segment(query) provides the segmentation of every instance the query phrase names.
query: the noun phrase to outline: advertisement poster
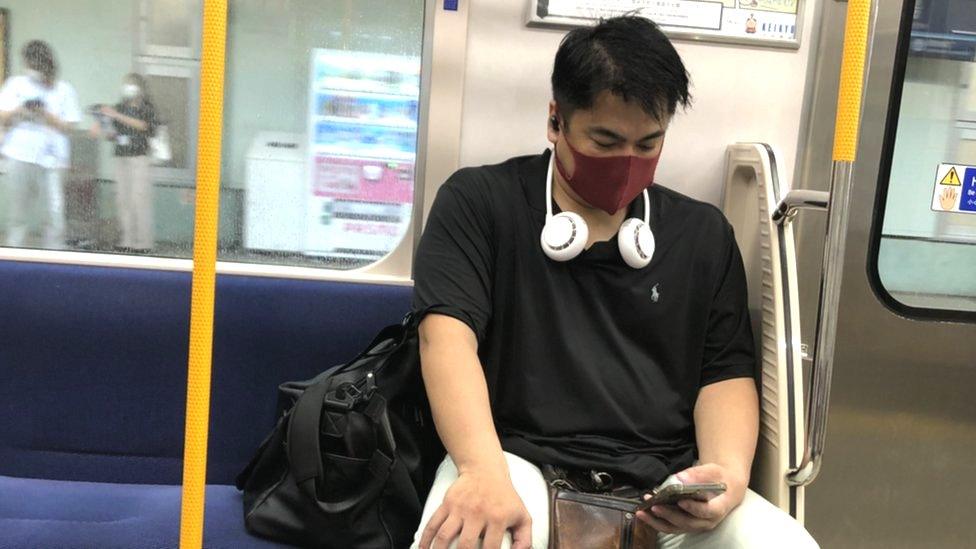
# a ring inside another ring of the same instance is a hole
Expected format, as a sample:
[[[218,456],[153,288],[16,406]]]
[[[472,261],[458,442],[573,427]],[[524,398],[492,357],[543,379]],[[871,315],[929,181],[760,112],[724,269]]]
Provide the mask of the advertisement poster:
[[[743,43],[794,48],[799,47],[799,19],[802,6],[800,0],[529,0],[528,22],[529,26],[545,26],[568,27],[590,25],[601,19],[627,14],[636,14],[657,22],[666,33],[675,38]]]

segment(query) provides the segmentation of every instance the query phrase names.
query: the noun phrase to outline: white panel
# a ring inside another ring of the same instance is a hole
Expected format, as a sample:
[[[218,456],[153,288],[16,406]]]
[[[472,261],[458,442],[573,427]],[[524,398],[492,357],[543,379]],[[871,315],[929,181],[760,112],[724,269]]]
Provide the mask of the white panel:
[[[799,50],[778,50],[674,41],[692,77],[694,101],[691,111],[677,116],[668,135],[657,181],[681,192],[716,205],[720,205],[727,144],[746,141],[775,143],[779,148],[782,173],[792,174],[795,162],[811,39],[814,35],[814,2],[806,2],[801,35],[805,37]],[[460,165],[467,166],[499,162],[512,156],[541,152],[546,145],[547,105],[551,97],[550,77],[554,55],[565,31],[525,27],[525,0],[471,0],[464,93]],[[435,189],[428,188],[428,197]]]
[[[777,166],[776,158],[761,144],[736,144],[728,148],[728,169],[723,210],[734,228],[747,274],[750,308],[762,366],[762,393],[759,441],[751,486],[775,505],[803,520],[803,488],[796,488],[795,501],[791,506],[790,489],[785,480],[787,471],[798,462],[803,450],[804,420],[802,371],[795,249],[791,225],[780,228],[770,221],[770,214],[788,189]],[[782,188],[772,188],[778,181]]]

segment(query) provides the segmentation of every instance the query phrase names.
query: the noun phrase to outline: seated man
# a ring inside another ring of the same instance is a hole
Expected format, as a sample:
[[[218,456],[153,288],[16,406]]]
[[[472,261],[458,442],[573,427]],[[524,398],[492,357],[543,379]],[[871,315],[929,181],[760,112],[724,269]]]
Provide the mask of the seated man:
[[[423,548],[545,548],[548,543],[548,487],[538,467],[550,464],[573,471],[598,471],[615,484],[650,490],[674,473],[683,482],[724,482],[729,490],[708,502],[683,501],[640,512],[637,517],[657,530],[661,547],[817,547],[800,525],[747,488],[759,429],[756,366],[743,267],[731,227],[718,209],[651,183],[668,127],[677,107],[689,103],[688,75],[675,49],[652,21],[623,16],[568,33],[555,56],[547,132],[554,151],[512,159],[499,165],[460,170],[440,189],[419,247],[416,263],[415,307],[434,307],[421,326],[422,370],[437,428],[449,455],[439,468],[414,545]]]

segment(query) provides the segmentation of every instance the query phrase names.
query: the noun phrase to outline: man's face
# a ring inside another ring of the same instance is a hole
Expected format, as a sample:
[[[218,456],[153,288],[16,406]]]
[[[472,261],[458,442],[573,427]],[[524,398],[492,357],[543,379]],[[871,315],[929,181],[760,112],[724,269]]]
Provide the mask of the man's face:
[[[572,114],[570,120],[560,119],[559,130],[549,126],[548,139],[555,145],[558,158],[568,173],[573,174],[575,167],[572,155],[565,143],[567,139],[577,151],[586,155],[598,157],[613,156],[635,156],[649,158],[659,155],[663,145],[664,135],[670,122],[670,117],[662,121],[645,112],[637,102],[626,101],[606,90],[598,94],[591,109],[577,109]],[[550,102],[550,116],[560,116],[555,102]]]

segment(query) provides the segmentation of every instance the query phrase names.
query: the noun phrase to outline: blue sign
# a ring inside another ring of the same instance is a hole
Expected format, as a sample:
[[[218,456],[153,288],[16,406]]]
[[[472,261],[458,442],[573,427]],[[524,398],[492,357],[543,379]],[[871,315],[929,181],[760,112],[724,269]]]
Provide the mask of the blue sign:
[[[449,11],[458,11],[458,6],[459,0],[444,0],[444,10]]]
[[[967,167],[963,178],[963,182],[960,203],[959,207],[960,211],[976,212],[976,167]]]

